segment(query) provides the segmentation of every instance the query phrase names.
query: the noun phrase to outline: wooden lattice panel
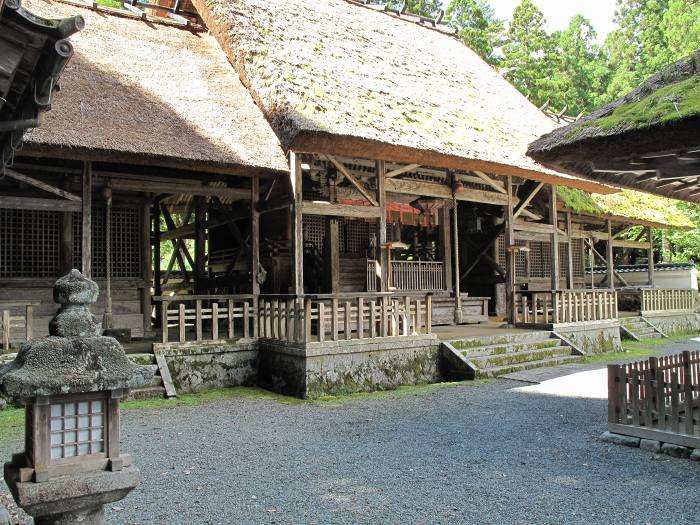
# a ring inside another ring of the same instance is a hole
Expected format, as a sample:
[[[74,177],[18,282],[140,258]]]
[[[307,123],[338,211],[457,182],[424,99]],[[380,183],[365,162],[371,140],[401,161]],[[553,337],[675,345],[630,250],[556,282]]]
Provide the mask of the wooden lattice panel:
[[[325,225],[326,221],[326,217],[313,215],[305,215],[303,218],[303,232],[304,240],[307,241],[313,242],[318,249],[322,250],[326,235],[326,229]]]
[[[140,248],[141,214],[137,208],[114,207],[112,211],[111,254],[111,276],[115,278],[137,278],[141,276]],[[94,207],[92,213],[92,271],[93,277],[106,277],[105,263],[106,259],[105,230],[106,209],[102,207]],[[81,269],[82,239],[82,213],[75,213],[73,223],[73,266]]]
[[[572,251],[573,273],[574,277],[578,277],[582,278],[585,276],[584,259],[584,243],[583,239],[572,239]]]
[[[60,216],[58,212],[33,210],[0,209],[0,278],[42,278],[47,277],[54,278],[59,274],[60,226]]]
[[[528,277],[528,253],[519,250],[515,255],[515,271],[516,277]],[[505,270],[506,266],[506,261],[505,238],[502,233],[497,240],[497,259],[499,266]],[[515,246],[528,246],[528,242],[521,240],[515,240]]]
[[[364,256],[370,244],[370,238],[376,234],[376,224],[373,222],[340,218],[340,232],[339,230],[340,244],[340,252],[344,254]]]

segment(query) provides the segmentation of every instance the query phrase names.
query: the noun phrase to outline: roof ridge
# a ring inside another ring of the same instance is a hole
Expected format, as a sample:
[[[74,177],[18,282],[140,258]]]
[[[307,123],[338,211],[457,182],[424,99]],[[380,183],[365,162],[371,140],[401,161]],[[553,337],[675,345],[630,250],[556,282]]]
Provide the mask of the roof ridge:
[[[184,23],[180,21],[149,15],[145,11],[140,15],[134,11],[124,10],[98,4],[96,1],[86,0],[54,0],[55,2],[81,8],[87,9],[92,11],[123,18],[134,20],[141,20],[145,22],[158,24],[179,29],[185,29],[191,32],[203,32],[207,31],[206,27],[190,21]]]

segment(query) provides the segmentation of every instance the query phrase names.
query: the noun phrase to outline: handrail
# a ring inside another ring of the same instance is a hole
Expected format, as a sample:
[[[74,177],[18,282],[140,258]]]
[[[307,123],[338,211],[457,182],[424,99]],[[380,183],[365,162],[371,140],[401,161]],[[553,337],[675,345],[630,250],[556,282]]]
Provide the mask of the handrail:
[[[614,320],[618,318],[617,293],[612,290],[586,290],[547,291],[543,292],[535,291],[519,291],[515,293],[516,311],[516,322],[524,324],[547,324],[570,323],[607,320]]]
[[[679,311],[693,311],[695,308],[695,299],[698,291],[688,289],[651,288],[647,289],[642,289],[641,304],[641,309],[642,315],[654,312]]]

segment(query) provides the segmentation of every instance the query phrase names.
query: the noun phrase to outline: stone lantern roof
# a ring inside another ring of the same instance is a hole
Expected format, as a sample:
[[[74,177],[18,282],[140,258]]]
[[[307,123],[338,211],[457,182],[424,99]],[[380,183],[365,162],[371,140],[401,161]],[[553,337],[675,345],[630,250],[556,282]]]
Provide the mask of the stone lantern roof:
[[[56,281],[54,288],[54,300],[61,305],[57,314],[51,321],[49,326],[50,336],[30,341],[23,344],[14,361],[0,368],[0,392],[12,399],[26,399],[38,396],[51,396],[143,387],[151,380],[152,373],[147,367],[134,364],[127,357],[120,343],[113,338],[101,336],[101,328],[96,319],[90,312],[89,306],[97,301],[98,291],[97,284],[86,278],[77,270],[72,270],[69,274]]]

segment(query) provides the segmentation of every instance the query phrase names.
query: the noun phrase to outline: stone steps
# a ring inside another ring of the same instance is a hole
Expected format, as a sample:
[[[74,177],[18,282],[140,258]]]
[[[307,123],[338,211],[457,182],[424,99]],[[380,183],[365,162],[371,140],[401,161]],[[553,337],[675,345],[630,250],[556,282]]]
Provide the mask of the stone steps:
[[[562,356],[535,361],[530,361],[513,365],[506,365],[492,368],[481,371],[478,375],[478,377],[498,377],[512,373],[531,369],[535,368],[557,366],[563,364],[579,362],[583,359],[583,356],[570,355],[568,356]]]
[[[469,357],[481,370],[493,370],[502,366],[506,366],[519,365],[525,363],[538,362],[553,358],[571,356],[571,348],[564,346],[555,346],[543,349],[531,349],[502,354],[497,354],[474,358]]]
[[[638,317],[629,317],[620,319],[621,325],[625,330],[621,330],[621,336],[630,340],[630,336],[624,331],[627,330],[640,340],[649,339],[659,339],[663,337],[663,335],[659,333],[645,321]]]
[[[162,398],[166,397],[166,391],[163,385],[163,381],[154,355],[149,353],[135,353],[126,355],[134,363],[148,367],[152,371],[153,375],[151,382],[145,387],[137,389],[132,389],[128,395],[127,399],[139,400],[157,398]]]

